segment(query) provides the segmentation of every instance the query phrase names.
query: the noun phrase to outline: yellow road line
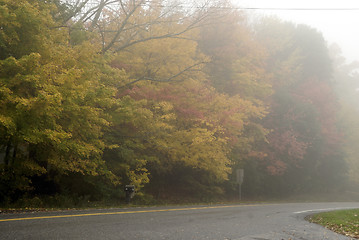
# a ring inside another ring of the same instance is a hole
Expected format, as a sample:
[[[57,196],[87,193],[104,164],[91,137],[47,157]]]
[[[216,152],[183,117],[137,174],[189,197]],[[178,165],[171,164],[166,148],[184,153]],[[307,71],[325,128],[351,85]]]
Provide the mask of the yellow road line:
[[[29,220],[44,219],[65,218],[79,217],[88,216],[93,216],[114,215],[126,214],[143,213],[151,213],[160,212],[181,211],[195,210],[208,209],[214,209],[227,208],[243,206],[257,206],[255,205],[231,205],[227,206],[221,206],[203,207],[189,208],[169,209],[150,210],[136,211],[131,211],[115,212],[95,213],[82,214],[62,215],[45,216],[35,217],[18,218],[6,219],[0,219],[0,222],[18,221]]]

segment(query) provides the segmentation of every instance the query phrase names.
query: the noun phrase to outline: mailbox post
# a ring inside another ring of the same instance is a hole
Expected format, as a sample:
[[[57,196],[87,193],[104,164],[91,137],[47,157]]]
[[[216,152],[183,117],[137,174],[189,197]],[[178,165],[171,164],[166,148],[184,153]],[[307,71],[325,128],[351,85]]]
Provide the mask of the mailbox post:
[[[133,185],[126,185],[125,188],[126,199],[126,203],[129,204],[131,200],[134,196],[135,192],[135,186]]]
[[[239,200],[240,202],[242,198],[241,187],[242,184],[244,179],[244,169],[236,169],[236,181],[238,185],[239,196]]]

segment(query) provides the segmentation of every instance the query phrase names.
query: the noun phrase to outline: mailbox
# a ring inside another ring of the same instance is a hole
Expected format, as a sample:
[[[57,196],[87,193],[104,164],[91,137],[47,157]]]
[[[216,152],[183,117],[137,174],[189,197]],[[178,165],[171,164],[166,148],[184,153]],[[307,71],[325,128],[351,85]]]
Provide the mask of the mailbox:
[[[129,204],[131,199],[134,197],[135,193],[135,186],[133,185],[126,185],[125,188],[126,199],[126,203],[128,203]]]

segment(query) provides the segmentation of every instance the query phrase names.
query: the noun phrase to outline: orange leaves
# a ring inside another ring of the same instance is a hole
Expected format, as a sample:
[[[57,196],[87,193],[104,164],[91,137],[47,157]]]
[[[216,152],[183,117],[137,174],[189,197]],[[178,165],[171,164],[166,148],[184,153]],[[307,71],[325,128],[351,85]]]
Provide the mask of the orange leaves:
[[[296,132],[292,130],[288,130],[281,133],[278,131],[272,132],[274,133],[269,134],[268,139],[270,143],[270,145],[274,148],[281,154],[286,154],[291,157],[295,159],[303,159],[304,156],[306,152],[306,150],[309,144],[299,140],[299,134]]]
[[[286,172],[287,168],[287,164],[280,160],[276,160],[272,162],[271,161],[271,165],[267,166],[267,170],[271,175],[275,175],[278,176],[282,175]]]

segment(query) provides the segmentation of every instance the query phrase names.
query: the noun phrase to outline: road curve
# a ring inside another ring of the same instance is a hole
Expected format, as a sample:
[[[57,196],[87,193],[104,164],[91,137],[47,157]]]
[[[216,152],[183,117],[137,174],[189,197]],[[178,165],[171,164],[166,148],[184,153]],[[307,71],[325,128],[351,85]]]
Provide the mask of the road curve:
[[[181,207],[135,208],[123,209],[89,210],[40,213],[6,214],[0,215],[0,239],[115,239],[156,240],[163,239],[208,240],[290,240],[320,240],[325,239],[332,240],[351,239],[332,232],[318,225],[309,223],[304,220],[305,216],[317,212],[351,208],[359,208],[359,203],[288,203],[284,204],[224,205]]]

